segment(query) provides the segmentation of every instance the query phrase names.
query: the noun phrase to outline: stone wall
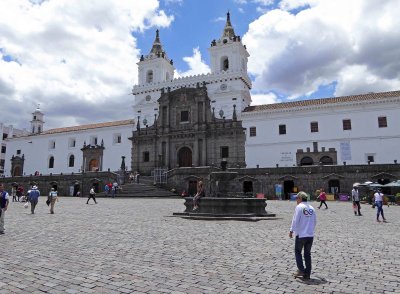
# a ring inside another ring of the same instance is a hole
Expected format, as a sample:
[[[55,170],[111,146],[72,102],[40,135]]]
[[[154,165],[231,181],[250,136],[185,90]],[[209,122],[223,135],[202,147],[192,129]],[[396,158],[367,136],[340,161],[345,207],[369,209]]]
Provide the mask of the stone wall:
[[[263,193],[269,198],[275,198],[275,185],[278,184],[282,185],[283,193],[282,198],[285,199],[289,198],[289,193],[302,190],[314,195],[316,190],[323,188],[329,193],[331,187],[338,187],[336,194],[344,193],[349,194],[352,189],[353,183],[369,181],[385,183],[395,180],[400,179],[400,164],[390,164],[374,165],[313,166],[293,167],[259,168],[228,168],[228,172],[237,172],[238,176],[232,181],[231,185],[236,191],[238,195],[243,194],[245,182],[252,182],[253,192],[253,196],[257,193]],[[173,188],[180,192],[184,190],[186,191],[193,190],[193,186],[200,179],[204,181],[208,196],[213,193],[209,174],[214,171],[221,171],[216,167],[200,167],[198,168],[179,168],[168,171],[168,185],[169,190]],[[290,189],[292,184],[297,189]]]
[[[117,174],[112,172],[87,172],[83,174],[59,174],[35,176],[9,177],[0,179],[0,182],[4,183],[6,191],[11,192],[12,186],[19,185],[23,186],[25,193],[29,190],[32,185],[36,185],[41,192],[42,195],[48,195],[52,187],[56,188],[59,196],[73,196],[70,194],[76,195],[76,191],[83,191],[82,196],[87,196],[91,187],[95,186],[96,192],[102,192],[106,183],[113,182],[118,178]],[[83,190],[82,187],[82,182],[83,184]]]

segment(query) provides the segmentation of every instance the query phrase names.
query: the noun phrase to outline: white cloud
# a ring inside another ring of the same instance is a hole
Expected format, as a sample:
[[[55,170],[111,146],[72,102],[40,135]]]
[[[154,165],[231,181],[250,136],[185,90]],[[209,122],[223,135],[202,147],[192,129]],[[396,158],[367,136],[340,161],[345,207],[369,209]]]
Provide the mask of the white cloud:
[[[383,90],[387,91],[399,88],[400,74],[400,31],[396,28],[400,27],[400,20],[395,13],[400,10],[400,2],[396,0],[378,1],[370,0],[366,1],[358,0],[349,1],[345,0],[328,1],[320,0],[285,0],[280,2],[281,9],[275,9],[267,12],[249,25],[249,31],[243,36],[243,41],[251,55],[249,61],[249,72],[256,77],[253,84],[255,91],[276,90],[293,97],[304,95],[309,95],[317,91],[320,86],[327,85],[337,82],[336,95]],[[293,14],[289,10],[308,7]]]
[[[201,52],[200,52],[198,47],[193,49],[193,55],[188,57],[184,57],[183,59],[187,64],[189,68],[189,70],[182,72],[177,71],[177,76],[179,77],[195,75],[202,74],[206,74],[210,72],[210,69],[208,65],[202,60],[201,56]]]
[[[282,100],[278,98],[276,94],[272,93],[253,93],[251,94],[252,100],[251,106],[257,105],[270,104],[282,102]]]
[[[130,118],[131,111],[127,105],[132,105],[133,97],[129,95],[132,86],[137,80],[137,56],[141,55],[132,33],[146,30],[152,26],[163,27],[169,26],[173,18],[160,9],[158,1],[154,0],[141,1],[137,0],[126,1],[104,0],[91,1],[69,0],[46,1],[32,0],[1,0],[0,5],[0,46],[2,51],[0,61],[0,99],[3,109],[10,109],[3,112],[1,121],[21,127],[27,126],[31,113],[39,102],[46,115],[46,128],[98,121]],[[7,62],[3,60],[4,55],[12,56],[18,62]]]
[[[184,1],[182,0],[165,0],[165,4],[168,5],[175,4],[182,5]]]

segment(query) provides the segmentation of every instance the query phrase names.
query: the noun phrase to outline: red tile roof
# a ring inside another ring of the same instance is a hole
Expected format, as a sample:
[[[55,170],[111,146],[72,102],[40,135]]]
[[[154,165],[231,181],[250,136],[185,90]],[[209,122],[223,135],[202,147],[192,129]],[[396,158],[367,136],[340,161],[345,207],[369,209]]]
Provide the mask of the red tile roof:
[[[287,102],[270,104],[250,106],[246,107],[243,112],[248,112],[270,110],[285,109],[290,108],[310,106],[325,105],[330,104],[341,103],[362,101],[373,100],[377,100],[396,97],[400,97],[400,91],[393,91],[389,92],[373,93],[346,96],[336,97],[315,99],[298,101]]]
[[[134,120],[123,120],[119,121],[114,121],[101,123],[97,123],[84,125],[68,127],[51,129],[43,132],[40,134],[52,134],[66,132],[78,131],[92,129],[110,127],[134,124]]]

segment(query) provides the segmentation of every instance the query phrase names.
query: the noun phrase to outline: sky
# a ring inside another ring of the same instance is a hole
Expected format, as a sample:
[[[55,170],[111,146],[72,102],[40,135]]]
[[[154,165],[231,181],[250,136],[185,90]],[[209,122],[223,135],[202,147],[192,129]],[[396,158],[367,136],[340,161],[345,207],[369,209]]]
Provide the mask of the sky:
[[[163,0],[0,0],[0,91],[1,123],[19,128],[29,128],[32,113],[38,105],[45,116],[45,129],[133,118],[134,113],[132,107],[134,100],[131,90],[138,79],[137,63],[141,54],[148,54],[155,37],[155,30],[159,29],[162,44],[169,57],[173,59],[177,77],[210,72],[208,50],[211,40],[220,38],[229,10],[236,35],[240,35],[250,55],[248,66],[249,75],[253,83],[252,94],[252,105],[366,93],[400,90],[400,19],[397,14],[400,10],[400,1],[396,0]]]

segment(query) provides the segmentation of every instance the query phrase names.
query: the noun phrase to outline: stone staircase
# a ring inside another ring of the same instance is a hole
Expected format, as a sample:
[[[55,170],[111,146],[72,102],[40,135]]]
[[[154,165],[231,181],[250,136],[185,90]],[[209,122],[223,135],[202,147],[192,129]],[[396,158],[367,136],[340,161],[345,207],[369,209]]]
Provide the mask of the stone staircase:
[[[158,187],[153,184],[153,177],[149,176],[140,176],[140,183],[127,183],[121,186],[122,190],[118,190],[116,198],[131,197],[159,197],[164,198],[175,197],[179,197],[179,195],[165,189]],[[110,197],[113,195],[105,192],[96,193],[96,197]]]

